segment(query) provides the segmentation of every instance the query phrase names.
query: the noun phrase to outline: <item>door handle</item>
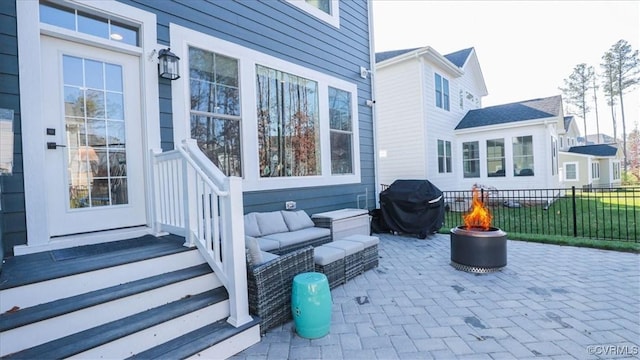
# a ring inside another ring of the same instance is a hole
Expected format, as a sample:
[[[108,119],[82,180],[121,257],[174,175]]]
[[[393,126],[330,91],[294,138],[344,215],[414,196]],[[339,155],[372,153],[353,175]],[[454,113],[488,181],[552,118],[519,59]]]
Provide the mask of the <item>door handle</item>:
[[[66,147],[66,145],[61,145],[54,142],[47,142],[47,149],[55,149],[59,147]]]

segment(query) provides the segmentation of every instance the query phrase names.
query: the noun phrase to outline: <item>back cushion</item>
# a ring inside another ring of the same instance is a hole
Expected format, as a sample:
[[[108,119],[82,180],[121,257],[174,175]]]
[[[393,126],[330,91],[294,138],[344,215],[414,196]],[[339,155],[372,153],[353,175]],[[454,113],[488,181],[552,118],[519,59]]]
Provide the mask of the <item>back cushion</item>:
[[[272,211],[274,212],[256,213],[256,217],[261,236],[265,236],[271,234],[284,232],[288,232],[289,230],[284,220],[280,211]]]
[[[290,211],[282,210],[281,212],[285,222],[287,226],[290,231],[294,231],[310,227],[314,227],[314,223],[304,210]]]
[[[248,236],[254,237],[258,237],[262,236],[257,220],[256,215],[256,213],[250,213],[245,215],[244,216],[244,225],[245,235]]]

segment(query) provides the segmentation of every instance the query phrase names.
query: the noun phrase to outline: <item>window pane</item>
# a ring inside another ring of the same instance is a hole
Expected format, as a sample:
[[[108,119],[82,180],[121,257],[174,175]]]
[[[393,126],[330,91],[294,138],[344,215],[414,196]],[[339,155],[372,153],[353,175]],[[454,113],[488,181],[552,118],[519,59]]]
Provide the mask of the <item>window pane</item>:
[[[443,79],[443,107],[445,110],[449,110],[449,83],[447,79]]]
[[[48,24],[57,26],[71,30],[76,30],[75,25],[75,14],[73,10],[62,8],[49,3],[40,3],[39,7],[40,17],[40,22],[46,23]]]
[[[478,177],[480,176],[479,161],[479,144],[476,140],[476,142],[467,142],[463,143],[463,175],[465,178]]]
[[[110,37],[113,40],[128,44],[135,46],[139,46],[138,37],[138,29],[125,25],[111,22],[111,26]]]
[[[84,87],[83,74],[83,62],[81,58],[64,55],[63,58],[63,80],[65,85],[72,85],[80,87]]]
[[[344,133],[332,131],[330,136],[331,154],[331,160],[332,174],[353,174],[352,148],[352,133]]]
[[[214,164],[222,170],[227,176],[242,176],[241,163],[240,130],[240,122],[236,120],[229,120],[205,116],[191,115],[191,138],[196,139],[200,148]]]
[[[98,89],[104,89],[104,80],[103,63],[98,61],[86,60],[85,63],[85,86],[89,88]]]
[[[118,65],[106,64],[105,67],[106,77],[105,75],[106,81],[106,90],[121,92],[123,91],[122,78],[122,67]]]
[[[79,12],[77,17],[78,27],[77,31],[83,33],[96,36],[103,38],[109,38],[109,27],[106,19],[102,19],[95,16],[84,13]]]
[[[514,137],[512,142],[513,148],[514,176],[534,176],[533,145],[532,136],[524,136],[522,137]]]
[[[487,173],[488,177],[506,177],[505,168],[505,152],[504,139],[495,139],[493,140],[487,140]]]
[[[306,0],[307,3],[319,9],[328,14],[331,14],[331,0]]]
[[[353,174],[352,139],[351,94],[349,92],[329,87],[329,108],[331,133],[330,138],[332,174]]]
[[[306,176],[321,175],[318,103],[318,84],[314,81],[276,70],[257,65],[257,96],[259,167],[261,177]]]
[[[329,87],[329,100],[330,122],[330,128],[337,130],[351,131],[352,129],[351,93],[337,89]]]

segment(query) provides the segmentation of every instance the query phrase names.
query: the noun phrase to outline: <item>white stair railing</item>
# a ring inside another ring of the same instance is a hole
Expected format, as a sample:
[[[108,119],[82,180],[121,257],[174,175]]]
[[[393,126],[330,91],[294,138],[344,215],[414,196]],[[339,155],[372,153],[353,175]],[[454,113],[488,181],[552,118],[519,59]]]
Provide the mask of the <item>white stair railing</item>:
[[[228,322],[237,327],[252,320],[248,311],[248,299],[245,260],[242,188],[242,178],[225,176],[200,150],[195,140],[189,139],[179,144],[175,150],[164,152],[152,150],[155,202],[154,226],[157,233],[167,232],[183,236],[186,240],[185,245],[191,247],[196,246],[218,277],[229,293],[230,315]]]

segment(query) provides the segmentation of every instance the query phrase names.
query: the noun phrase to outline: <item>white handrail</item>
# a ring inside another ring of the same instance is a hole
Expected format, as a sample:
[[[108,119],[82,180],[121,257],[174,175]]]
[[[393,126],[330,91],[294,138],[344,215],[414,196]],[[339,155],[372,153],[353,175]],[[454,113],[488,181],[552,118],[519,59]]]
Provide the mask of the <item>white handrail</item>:
[[[182,142],[175,150],[164,152],[152,151],[155,201],[154,222],[157,232],[168,232],[186,237],[185,246],[196,247],[207,261],[229,293],[230,315],[228,322],[237,327],[252,320],[248,312],[248,299],[245,260],[242,191],[242,180],[236,177],[226,177],[201,151],[194,140],[190,139]]]

